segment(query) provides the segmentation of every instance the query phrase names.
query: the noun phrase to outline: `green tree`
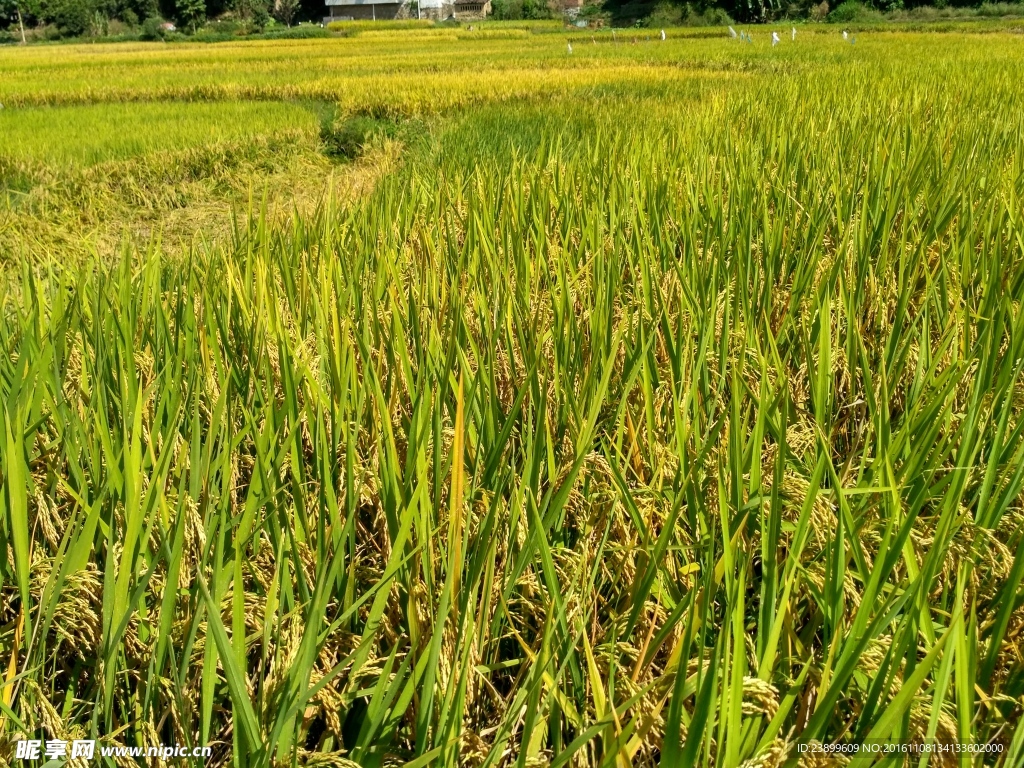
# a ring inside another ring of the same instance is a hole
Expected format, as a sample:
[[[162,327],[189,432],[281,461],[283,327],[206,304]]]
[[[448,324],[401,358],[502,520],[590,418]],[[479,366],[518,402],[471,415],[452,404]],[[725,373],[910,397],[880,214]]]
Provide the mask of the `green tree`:
[[[194,31],[206,21],[206,4],[205,0],[177,0],[176,5],[176,15],[180,23],[191,30]]]
[[[43,20],[53,23],[62,37],[80,37],[89,32],[95,17],[96,7],[93,0],[49,0],[42,9]]]
[[[545,19],[550,18],[552,14],[546,0],[523,0],[522,7],[522,17],[525,19]]]
[[[279,0],[275,3],[273,15],[276,19],[287,26],[290,27],[297,11],[299,8],[299,0]]]
[[[0,29],[9,27],[16,31],[23,43],[25,39],[24,29],[26,25],[30,26],[38,22],[41,14],[38,0],[0,0]]]
[[[251,14],[250,16],[253,26],[257,31],[262,32],[271,21],[271,16],[269,8],[265,0],[254,0],[251,4]]]

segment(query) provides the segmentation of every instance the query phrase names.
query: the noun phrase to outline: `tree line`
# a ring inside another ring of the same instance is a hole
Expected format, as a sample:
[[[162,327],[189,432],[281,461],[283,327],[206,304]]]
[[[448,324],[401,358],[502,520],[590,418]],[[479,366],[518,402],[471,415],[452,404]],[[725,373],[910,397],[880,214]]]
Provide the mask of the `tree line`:
[[[21,39],[23,30],[27,30],[26,38],[39,37],[39,29],[46,29],[46,37],[71,38],[90,36],[104,37],[135,33],[150,37],[163,36],[167,22],[173,22],[183,32],[195,32],[212,19],[227,18],[236,26],[258,31],[275,22],[287,25],[303,20],[318,21],[325,15],[323,0],[0,0],[0,27],[17,41]]]

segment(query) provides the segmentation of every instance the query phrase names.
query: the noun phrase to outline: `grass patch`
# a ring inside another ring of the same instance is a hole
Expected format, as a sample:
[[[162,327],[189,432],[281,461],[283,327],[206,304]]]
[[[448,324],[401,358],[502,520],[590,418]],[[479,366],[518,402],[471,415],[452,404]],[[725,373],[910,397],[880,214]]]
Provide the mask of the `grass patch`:
[[[429,29],[435,26],[435,22],[427,19],[405,19],[403,20],[382,20],[376,21],[366,20],[336,21],[328,23],[326,28],[332,32],[344,33],[348,35],[354,35],[363,32],[390,32],[408,30],[420,30]]]

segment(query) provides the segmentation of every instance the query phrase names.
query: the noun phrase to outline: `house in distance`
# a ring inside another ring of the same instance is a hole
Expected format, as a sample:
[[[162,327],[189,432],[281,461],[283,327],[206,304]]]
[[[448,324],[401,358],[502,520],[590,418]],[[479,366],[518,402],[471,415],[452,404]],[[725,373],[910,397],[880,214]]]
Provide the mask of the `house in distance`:
[[[325,0],[328,13],[324,20],[326,24],[332,21],[371,20],[386,20],[418,18],[437,20],[473,20],[485,18],[491,11],[491,0],[421,0],[417,3],[409,0]]]

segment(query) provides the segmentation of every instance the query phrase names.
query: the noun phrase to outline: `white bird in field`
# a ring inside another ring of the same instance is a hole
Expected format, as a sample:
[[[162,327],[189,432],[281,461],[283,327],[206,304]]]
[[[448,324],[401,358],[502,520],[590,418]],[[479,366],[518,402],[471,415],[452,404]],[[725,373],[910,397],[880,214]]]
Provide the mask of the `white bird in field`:
[[[573,49],[570,41],[568,44],[567,42],[567,50],[570,55],[573,53]]]
[[[843,30],[842,34],[844,41],[849,39],[848,33],[846,30]]]
[[[733,27],[729,26],[728,28],[729,34],[731,38],[736,39],[737,37],[737,33],[734,29]]]
[[[777,45],[780,41],[779,35],[775,32],[773,30],[772,35],[772,45],[773,47]]]
[[[662,29],[660,33],[660,39],[663,41],[667,40],[666,39],[666,34],[664,30]]]
[[[791,38],[794,42],[796,37],[797,32],[794,26],[791,30]]]

